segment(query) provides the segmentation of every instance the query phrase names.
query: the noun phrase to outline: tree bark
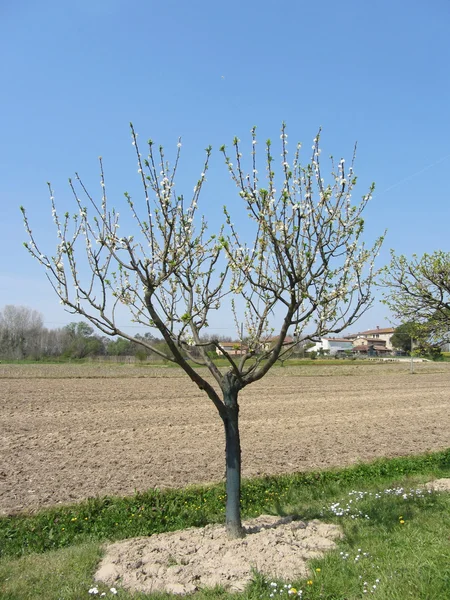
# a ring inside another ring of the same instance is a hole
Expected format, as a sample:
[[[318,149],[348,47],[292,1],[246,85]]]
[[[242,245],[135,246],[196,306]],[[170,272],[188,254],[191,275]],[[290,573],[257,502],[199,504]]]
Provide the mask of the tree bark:
[[[223,393],[225,408],[225,415],[222,417],[224,425],[226,442],[226,529],[229,540],[244,537],[244,531],[242,527],[240,505],[241,479],[241,451],[239,429],[239,422],[238,418],[239,414],[238,395],[239,389],[238,382],[232,374],[228,374],[224,379]]]

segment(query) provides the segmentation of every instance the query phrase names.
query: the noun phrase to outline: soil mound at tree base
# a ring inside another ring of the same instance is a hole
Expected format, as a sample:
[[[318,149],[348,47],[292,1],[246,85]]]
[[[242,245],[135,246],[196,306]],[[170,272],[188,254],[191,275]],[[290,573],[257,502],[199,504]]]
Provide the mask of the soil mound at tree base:
[[[425,485],[426,489],[430,489],[434,491],[445,491],[450,492],[450,478],[440,478],[442,479],[437,479],[428,483]]]
[[[335,539],[342,537],[342,530],[336,525],[323,523],[317,520],[305,522],[286,517],[264,515],[244,522],[247,535],[243,539],[227,540],[225,526],[214,525],[126,540],[109,545],[95,577],[97,581],[112,585],[120,585],[133,591],[152,592],[161,591],[178,594],[189,594],[203,587],[222,586],[230,591],[241,591],[251,581],[254,569],[267,577],[289,580],[308,576],[307,560],[322,556],[325,551],[335,548]]]

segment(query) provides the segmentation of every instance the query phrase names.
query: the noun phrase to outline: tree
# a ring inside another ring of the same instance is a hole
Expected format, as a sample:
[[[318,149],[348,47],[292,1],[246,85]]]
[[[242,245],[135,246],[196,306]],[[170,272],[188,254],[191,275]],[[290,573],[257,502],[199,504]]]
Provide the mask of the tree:
[[[118,339],[110,342],[107,346],[107,354],[113,356],[122,356],[126,355],[131,356],[136,350],[134,344],[128,340],[121,338]]]
[[[88,356],[102,353],[103,347],[102,341],[96,336],[94,336],[94,330],[88,323],[82,322],[72,322],[63,328],[63,330],[66,335],[67,343],[64,351],[64,355],[76,358],[84,358]]]
[[[385,268],[383,282],[386,289],[383,299],[397,319],[404,321],[414,321],[416,325],[416,331],[417,337],[428,341],[431,345],[449,340],[450,324],[450,254],[442,251],[437,251],[432,254],[425,254],[420,258],[414,255],[410,261],[403,255],[397,256],[391,251],[391,263]]]
[[[0,353],[9,358],[23,358],[31,356],[39,352],[42,332],[44,331],[42,314],[35,310],[24,306],[7,305],[0,313]]]
[[[411,349],[411,345],[412,339],[417,339],[418,333],[418,329],[416,324],[412,322],[408,322],[400,325],[396,327],[393,335],[391,339],[391,343],[394,348],[410,353]]]
[[[350,198],[355,184],[354,162],[346,169],[344,159],[332,164],[331,184],[324,184],[320,166],[319,134],[315,139],[310,161],[303,167],[300,161],[300,143],[296,148],[292,161],[288,162],[287,135],[284,123],[281,132],[281,172],[276,177],[270,139],[265,144],[266,185],[262,186],[258,175],[256,128],[251,131],[251,156],[247,174],[237,137],[233,140],[234,165],[224,145],[221,149],[228,171],[238,190],[242,207],[250,219],[249,226],[241,232],[234,226],[229,210],[224,208],[224,225],[218,232],[209,234],[205,217],[199,216],[198,204],[211,157],[211,147],[207,148],[203,169],[190,198],[175,194],[175,182],[180,155],[181,140],[172,167],[166,159],[163,148],[156,149],[152,139],[148,143],[148,158],[142,159],[133,125],[131,132],[143,194],[142,202],[137,202],[126,192],[125,198],[136,225],[132,235],[119,234],[119,212],[108,203],[102,158],[100,162],[102,197],[95,201],[77,173],[75,181],[69,180],[77,211],[73,216],[57,212],[52,189],[48,183],[53,217],[59,241],[55,254],[50,256],[41,251],[23,208],[24,223],[30,239],[25,248],[47,269],[47,276],[66,309],[83,316],[104,333],[137,342],[165,359],[177,363],[214,404],[223,422],[225,433],[226,477],[226,522],[228,537],[243,536],[240,511],[241,457],[238,393],[248,385],[262,378],[286,350],[285,338],[289,328],[294,326],[297,337],[307,326],[315,337],[336,333],[353,324],[371,305],[375,272],[372,265],[383,238],[367,249],[362,240],[364,225],[362,213],[371,197],[374,185],[356,206]],[[229,365],[227,372],[221,371],[207,353],[212,341],[204,344],[201,337],[213,315],[228,309],[233,313],[240,342],[246,339],[245,352],[238,357],[221,350]],[[131,336],[117,325],[116,311],[119,304],[128,307],[135,323],[160,331],[170,352],[161,351],[152,341]],[[215,383],[206,380],[191,363],[208,367]],[[279,322],[277,343],[265,345]]]
[[[95,330],[87,323],[83,322],[72,322],[64,327],[64,330],[68,336],[71,340],[75,340],[78,338],[88,338],[92,336]]]

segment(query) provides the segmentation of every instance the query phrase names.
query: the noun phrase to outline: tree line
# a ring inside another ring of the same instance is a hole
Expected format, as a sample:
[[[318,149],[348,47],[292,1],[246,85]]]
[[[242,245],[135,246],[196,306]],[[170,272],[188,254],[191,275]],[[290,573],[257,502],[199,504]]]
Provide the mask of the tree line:
[[[0,359],[9,359],[18,360],[22,359],[39,360],[55,358],[66,358],[81,359],[91,357],[128,357],[132,356],[141,361],[160,359],[160,355],[141,345],[140,340],[150,343],[161,352],[170,354],[170,349],[163,338],[158,338],[148,332],[142,335],[137,333],[134,337],[136,341],[99,335],[92,326],[83,321],[70,323],[60,328],[48,328],[44,326],[43,315],[38,311],[25,306],[6,305],[0,312]],[[391,340],[393,347],[408,354],[413,350],[415,354],[435,359],[441,356],[441,344],[447,341],[447,336],[441,336],[438,342],[430,336],[430,323],[425,324],[411,321],[398,325]],[[216,354],[216,344],[222,342],[232,342],[231,336],[203,334],[201,341],[213,358]],[[282,366],[286,360],[293,357],[306,357],[305,350],[314,344],[306,341],[292,347],[278,359]],[[316,358],[316,353],[309,353],[307,358]],[[196,356],[196,349],[192,348],[190,353]]]
[[[138,343],[140,339],[150,343],[161,352],[167,353],[171,352],[162,338],[158,338],[149,333],[135,335],[136,342],[120,338],[114,339],[108,336],[103,336],[96,333],[93,327],[84,321],[72,322],[62,327],[56,328],[45,328],[43,315],[38,311],[25,306],[7,305],[0,312],[0,358],[18,360],[23,359],[38,360],[56,358],[69,358],[80,359],[89,357],[110,356],[133,356],[139,360],[158,359],[159,355]],[[214,336],[217,341],[232,341],[229,336]],[[211,336],[204,335],[204,344],[211,340]],[[211,343],[210,351],[214,351],[214,347]]]

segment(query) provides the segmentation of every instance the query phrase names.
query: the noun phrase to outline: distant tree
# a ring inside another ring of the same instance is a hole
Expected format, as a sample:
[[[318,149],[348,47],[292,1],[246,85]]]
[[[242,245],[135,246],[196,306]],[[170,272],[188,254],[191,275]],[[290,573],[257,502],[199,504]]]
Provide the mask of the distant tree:
[[[450,324],[450,254],[442,251],[437,251],[432,254],[425,254],[420,258],[414,255],[410,261],[403,255],[397,256],[392,251],[390,264],[385,268],[383,282],[385,287],[384,300],[396,318],[404,322],[415,322],[421,329],[420,337],[435,345],[449,340]]]
[[[70,339],[85,338],[89,338],[94,334],[94,330],[92,326],[85,322],[72,322],[64,327],[64,330]]]
[[[40,354],[34,358],[49,357],[58,357],[62,355],[67,343],[67,337],[65,332],[62,328],[50,329],[45,328],[42,332],[41,337]]]
[[[67,337],[67,342],[64,349],[64,355],[74,358],[83,358],[95,355],[102,354],[104,349],[102,341],[99,337],[94,335],[94,330],[88,323],[82,322],[71,322],[63,329]]]
[[[394,348],[410,353],[411,349],[411,340],[413,339],[418,340],[419,329],[416,323],[410,322],[402,324],[395,328],[394,334],[391,339],[391,343]]]
[[[44,330],[42,314],[35,310],[24,306],[7,305],[0,313],[0,352],[3,356],[11,358],[23,358],[30,357],[40,352],[41,337]]]
[[[134,355],[137,360],[141,362],[143,362],[147,360],[148,356],[147,350],[141,347],[137,349]]]
[[[413,352],[414,355],[421,356],[426,356],[434,360],[439,360],[441,357],[441,350],[439,346],[431,341],[429,337],[430,331],[427,325],[419,325],[416,323],[410,322],[401,325],[396,328],[391,340],[393,347],[408,353]]]
[[[83,316],[104,333],[136,341],[156,354],[181,366],[194,383],[208,395],[223,421],[226,444],[226,520],[228,537],[243,536],[240,512],[241,456],[238,394],[246,386],[264,377],[286,349],[285,339],[290,327],[298,337],[305,327],[316,337],[339,332],[351,325],[371,306],[374,275],[373,262],[381,244],[381,238],[367,249],[362,241],[364,225],[362,213],[371,197],[373,186],[358,205],[351,198],[356,179],[353,162],[346,168],[344,158],[332,166],[331,183],[324,183],[320,165],[319,135],[315,138],[310,159],[304,167],[300,161],[300,144],[289,161],[286,130],[284,124],[281,133],[281,170],[276,177],[270,139],[264,147],[266,184],[261,185],[258,173],[256,131],[252,129],[251,154],[248,170],[244,167],[239,140],[234,138],[234,164],[225,147],[221,148],[227,168],[238,190],[242,205],[250,219],[245,231],[238,232],[226,207],[224,228],[209,235],[205,218],[198,218],[198,203],[209,166],[211,148],[207,148],[203,169],[190,198],[175,194],[175,181],[181,146],[180,141],[173,168],[167,162],[162,146],[157,151],[152,140],[148,141],[148,158],[141,158],[136,133],[131,129],[143,191],[143,202],[137,202],[128,194],[124,194],[136,226],[128,236],[119,229],[119,212],[109,207],[101,158],[101,200],[95,201],[77,174],[77,183],[70,181],[77,213],[59,216],[49,184],[53,216],[59,240],[56,252],[50,257],[39,247],[23,207],[24,222],[30,238],[27,249],[46,269],[55,291],[67,309]],[[228,309],[234,316],[239,340],[248,342],[247,353],[237,357],[223,351],[230,368],[224,372],[216,366],[200,337],[208,328],[211,314]],[[121,304],[129,308],[135,322],[161,333],[168,350],[161,350],[153,340],[138,339],[124,331],[116,322],[116,307]],[[261,352],[275,328],[274,314],[280,321],[277,342]],[[215,386],[192,366],[192,362],[207,367],[215,382]]]
[[[135,344],[128,340],[120,338],[109,342],[107,346],[107,354],[113,356],[129,356],[133,355],[136,350]]]

